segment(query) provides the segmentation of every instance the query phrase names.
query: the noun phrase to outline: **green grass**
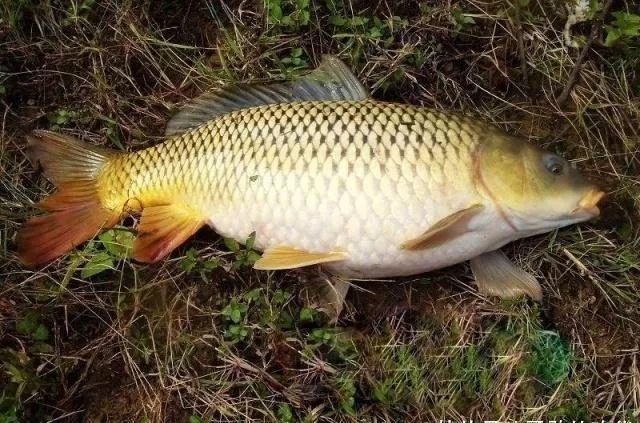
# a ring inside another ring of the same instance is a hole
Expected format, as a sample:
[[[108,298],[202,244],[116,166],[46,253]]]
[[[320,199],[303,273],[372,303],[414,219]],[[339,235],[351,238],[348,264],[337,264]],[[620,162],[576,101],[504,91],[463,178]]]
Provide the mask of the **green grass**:
[[[637,420],[640,391],[637,376],[640,288],[638,156],[640,109],[638,10],[629,3],[616,3],[608,15],[565,105],[555,100],[569,79],[581,50],[562,44],[567,8],[563,2],[540,1],[366,2],[346,0],[266,0],[262,2],[172,1],[0,0],[0,422],[25,421],[211,422],[228,421],[314,422],[321,421],[558,420]],[[110,148],[133,151],[160,141],[166,121],[182,103],[206,89],[236,82],[289,78],[315,66],[323,53],[337,54],[354,69],[375,98],[459,110],[482,118],[565,156],[608,189],[609,196],[599,220],[515,243],[504,250],[542,282],[546,297],[541,304],[480,298],[475,292],[468,266],[462,265],[396,283],[370,282],[348,294],[346,311],[335,326],[323,313],[306,304],[301,293],[308,272],[255,272],[250,267],[257,258],[251,237],[242,245],[204,230],[158,265],[140,265],[129,258],[132,235],[130,222],[107,232],[44,269],[25,270],[14,255],[16,230],[33,212],[33,203],[52,190],[52,185],[28,165],[24,136],[37,127],[65,131]],[[592,2],[585,21],[569,29],[578,46],[588,38],[590,25],[601,20],[602,2]]]

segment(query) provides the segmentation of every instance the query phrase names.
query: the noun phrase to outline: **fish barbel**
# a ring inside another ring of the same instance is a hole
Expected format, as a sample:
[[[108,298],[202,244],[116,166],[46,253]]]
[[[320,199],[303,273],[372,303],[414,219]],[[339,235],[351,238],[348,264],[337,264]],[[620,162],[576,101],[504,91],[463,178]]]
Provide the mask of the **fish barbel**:
[[[332,274],[345,278],[380,278],[416,274],[470,260],[482,292],[504,296],[526,293],[537,299],[542,295],[536,280],[510,263],[497,249],[510,241],[588,219],[598,214],[597,204],[604,193],[582,179],[566,161],[481,121],[456,114],[416,106],[374,101],[343,63],[329,55],[317,70],[297,81],[264,85],[246,85],[205,94],[183,109],[169,124],[166,141],[138,152],[120,153],[95,147],[62,135],[37,130],[30,138],[33,159],[39,162],[59,190],[38,205],[50,213],[30,219],[19,236],[19,255],[27,265],[45,264],[96,234],[101,229],[115,225],[125,213],[141,213],[132,256],[139,261],[154,262],[163,258],[205,224],[222,235],[242,241],[255,231],[255,247],[265,253],[254,265],[259,269],[286,269],[320,264]]]

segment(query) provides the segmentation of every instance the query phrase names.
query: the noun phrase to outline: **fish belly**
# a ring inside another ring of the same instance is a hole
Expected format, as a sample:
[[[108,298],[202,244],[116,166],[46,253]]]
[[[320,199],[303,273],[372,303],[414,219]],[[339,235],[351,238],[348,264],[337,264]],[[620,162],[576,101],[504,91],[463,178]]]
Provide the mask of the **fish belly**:
[[[379,191],[375,197],[363,192],[351,194],[332,195],[321,182],[318,188],[305,191],[287,190],[273,197],[273,201],[267,201],[268,193],[272,192],[270,178],[266,176],[263,187],[265,195],[257,195],[262,201],[237,203],[234,207],[214,206],[210,218],[211,226],[224,236],[242,240],[246,239],[252,232],[256,233],[256,249],[263,250],[278,246],[286,246],[310,252],[344,251],[348,259],[323,266],[332,273],[351,278],[381,278],[413,275],[456,264],[500,247],[510,241],[510,228],[504,224],[495,210],[491,209],[474,218],[470,223],[470,232],[440,246],[423,250],[412,251],[400,248],[403,242],[418,236],[437,221],[439,217],[463,208],[464,200],[442,201],[436,198],[431,203],[431,207],[400,202],[394,192]]]

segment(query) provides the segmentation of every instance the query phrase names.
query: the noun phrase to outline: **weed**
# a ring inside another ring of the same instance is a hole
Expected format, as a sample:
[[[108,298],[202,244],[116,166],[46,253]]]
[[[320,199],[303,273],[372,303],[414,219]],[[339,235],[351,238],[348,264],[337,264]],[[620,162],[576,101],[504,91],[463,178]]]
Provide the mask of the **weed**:
[[[59,128],[69,125],[77,116],[77,112],[69,110],[65,108],[60,108],[54,113],[49,116],[50,129],[56,131],[61,129]]]
[[[223,263],[221,258],[217,257],[206,259],[201,259],[198,254],[198,251],[194,248],[190,248],[186,253],[185,257],[181,260],[180,265],[187,275],[197,272],[202,280],[206,282],[210,281],[212,276],[212,272],[220,267]]]
[[[84,278],[90,278],[107,270],[111,270],[115,269],[116,263],[129,257],[133,246],[134,235],[129,229],[110,229],[98,235],[98,241],[91,241],[85,248],[82,253],[83,256],[88,258],[82,268],[81,275]]]
[[[251,267],[260,258],[260,254],[253,249],[255,241],[255,231],[247,239],[243,249],[238,242],[231,238],[225,238],[224,243],[227,248],[234,253],[235,257],[233,264],[233,268]]]
[[[310,0],[265,0],[269,24],[278,28],[291,31],[305,26],[309,24],[310,16]]]
[[[309,65],[302,48],[294,48],[288,56],[278,60],[279,66],[283,74],[287,78],[291,78],[292,76],[297,74],[300,70],[308,68]]]
[[[626,12],[617,11],[610,14],[615,18],[606,28],[606,38],[604,42],[605,46],[610,47],[618,43],[628,43],[640,36],[640,15]]]
[[[452,22],[454,26],[454,31],[457,33],[463,32],[467,30],[475,24],[475,19],[462,11],[458,9],[452,9],[451,14],[452,18]]]
[[[24,335],[28,335],[36,341],[46,341],[49,337],[49,330],[44,324],[39,321],[40,317],[36,311],[31,311],[16,323],[16,330],[19,334]]]
[[[277,414],[279,422],[282,423],[292,423],[295,421],[293,412],[291,406],[288,404],[281,404],[278,408]]]
[[[531,360],[531,369],[540,381],[550,388],[553,388],[568,378],[573,359],[572,355],[565,342],[561,339],[557,333],[548,331],[540,331],[537,338],[534,342]]]

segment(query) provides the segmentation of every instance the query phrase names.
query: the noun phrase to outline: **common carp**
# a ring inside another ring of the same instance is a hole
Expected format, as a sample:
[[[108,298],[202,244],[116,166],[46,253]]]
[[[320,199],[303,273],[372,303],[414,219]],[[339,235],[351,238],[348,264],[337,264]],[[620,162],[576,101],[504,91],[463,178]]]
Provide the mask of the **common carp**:
[[[30,219],[18,235],[19,256],[26,265],[35,266],[51,261],[105,229],[116,225],[125,214],[140,214],[132,257],[141,262],[158,262],[206,224],[223,236],[242,241],[255,231],[255,247],[264,253],[255,264],[255,269],[274,270],[317,265],[341,279],[384,278],[417,274],[469,260],[481,292],[506,297],[525,293],[538,300],[543,292],[534,278],[514,265],[498,249],[511,241],[587,220],[599,214],[597,205],[604,192],[581,176],[566,160],[481,121],[452,112],[374,100],[347,67],[335,57],[325,56],[319,68],[296,80],[263,85],[247,84],[205,93],[186,106],[168,123],[166,141],[140,151],[125,153],[100,148],[60,134],[36,130],[29,138],[30,154],[59,189],[37,205],[47,213]]]

